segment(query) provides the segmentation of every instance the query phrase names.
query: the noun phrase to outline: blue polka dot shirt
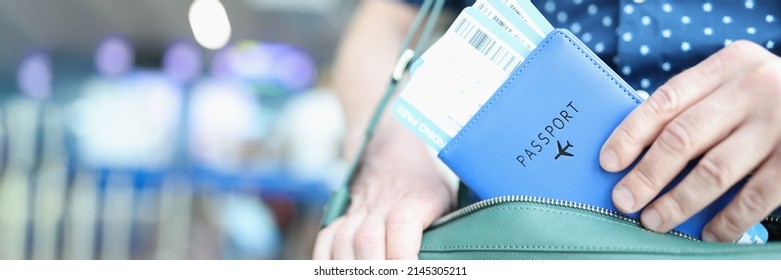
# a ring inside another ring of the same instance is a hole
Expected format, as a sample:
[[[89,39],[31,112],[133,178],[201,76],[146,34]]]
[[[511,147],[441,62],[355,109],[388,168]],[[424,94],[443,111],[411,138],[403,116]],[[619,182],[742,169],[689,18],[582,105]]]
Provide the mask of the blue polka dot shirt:
[[[781,53],[781,1],[772,0],[572,0],[532,0],[534,4],[555,27],[568,29],[575,34],[630,84],[634,88],[652,92],[672,76],[698,63],[725,46],[737,40],[745,39],[758,43],[777,55]],[[475,2],[474,1],[447,1],[450,8],[459,10]],[[421,0],[407,1],[418,5]]]

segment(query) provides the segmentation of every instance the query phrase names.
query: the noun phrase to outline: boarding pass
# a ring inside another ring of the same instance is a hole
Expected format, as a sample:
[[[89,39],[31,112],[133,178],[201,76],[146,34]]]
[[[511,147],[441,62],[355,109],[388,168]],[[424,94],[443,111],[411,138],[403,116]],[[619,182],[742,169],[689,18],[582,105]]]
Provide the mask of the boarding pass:
[[[512,71],[520,64],[553,28],[529,0],[478,0],[474,5],[464,9],[440,39],[438,40],[412,64],[410,77],[393,107],[393,113],[398,120],[407,126],[436,151],[440,150],[455,136],[507,78]]]

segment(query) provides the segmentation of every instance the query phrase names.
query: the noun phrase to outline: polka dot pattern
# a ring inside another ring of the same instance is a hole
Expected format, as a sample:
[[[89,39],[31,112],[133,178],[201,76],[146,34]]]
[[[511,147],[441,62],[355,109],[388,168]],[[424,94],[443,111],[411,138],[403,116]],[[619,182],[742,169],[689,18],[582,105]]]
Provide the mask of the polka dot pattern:
[[[595,53],[602,57],[605,63],[612,68],[617,70],[616,61],[620,60],[612,58],[617,55],[619,45],[617,41],[632,41],[635,34],[624,34],[616,33],[617,27],[621,17],[630,15],[635,13],[634,1],[626,1],[633,5],[618,5],[619,1],[611,0],[532,0],[532,2],[555,27],[568,29],[577,36]],[[651,26],[654,20],[651,16],[641,20]],[[632,69],[621,69],[620,73],[626,72],[631,73]],[[653,50],[649,47],[649,53]],[[640,52],[639,47],[636,52]]]
[[[651,92],[674,75],[697,64],[712,54],[738,40],[750,40],[781,56],[781,47],[777,46],[781,38],[781,1],[777,0],[568,0],[532,0],[532,2],[555,27],[569,29],[597,54],[635,89]],[[459,10],[473,4],[475,0],[449,0],[448,5]],[[419,4],[421,0],[406,0]]]
[[[534,4],[538,7],[554,26],[568,28],[621,75],[635,88],[651,92],[675,74],[698,63],[711,54],[739,39],[752,40],[777,53],[781,53],[776,44],[781,37],[781,22],[777,19],[781,12],[781,1],[771,0],[663,0],[656,1],[609,0],[533,0]]]
[[[693,66],[724,47],[738,40],[751,40],[778,54],[781,52],[776,46],[776,42],[781,38],[781,23],[777,18],[781,11],[781,1],[767,0],[672,0],[647,1],[640,3],[629,0],[621,1],[594,1],[597,2],[618,4],[620,12],[613,25],[618,31],[617,54],[620,59],[616,67],[631,86],[652,92],[673,75]],[[626,13],[626,8],[631,6],[632,15]],[[584,24],[582,30],[589,30]],[[628,74],[624,69],[632,69]],[[595,4],[601,9],[603,5]]]

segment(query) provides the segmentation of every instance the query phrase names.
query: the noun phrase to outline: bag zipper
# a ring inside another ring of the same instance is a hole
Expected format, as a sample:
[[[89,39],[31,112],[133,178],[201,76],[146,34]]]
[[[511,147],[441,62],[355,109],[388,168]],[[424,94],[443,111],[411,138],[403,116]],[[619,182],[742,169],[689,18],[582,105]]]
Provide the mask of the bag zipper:
[[[772,215],[767,217],[764,220],[765,222],[778,224],[781,223],[781,216]]]
[[[508,196],[501,196],[484,200],[474,203],[450,213],[438,219],[432,223],[431,227],[436,227],[469,214],[488,207],[500,204],[518,202],[526,202],[549,205],[578,209],[604,215],[629,222],[642,227],[640,221],[613,210],[580,203],[562,200],[520,195],[512,195]],[[699,242],[700,240],[688,234],[673,230],[668,233],[684,238]],[[776,222],[781,221],[781,216],[765,218],[768,219],[774,219]]]

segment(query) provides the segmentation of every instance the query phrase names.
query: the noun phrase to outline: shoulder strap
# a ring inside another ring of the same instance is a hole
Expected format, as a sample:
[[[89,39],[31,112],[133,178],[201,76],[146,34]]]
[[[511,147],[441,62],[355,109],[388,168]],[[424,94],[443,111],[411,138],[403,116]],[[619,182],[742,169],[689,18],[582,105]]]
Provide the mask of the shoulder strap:
[[[402,50],[385,93],[377,105],[372,117],[366,129],[364,138],[356,155],[349,166],[345,178],[339,188],[333,192],[325,208],[321,226],[325,227],[333,221],[344,214],[350,203],[350,189],[360,168],[367,144],[371,139],[383,113],[393,95],[399,82],[409,68],[410,62],[418,58],[426,46],[444,5],[445,0],[424,0],[411,26],[402,43]],[[424,19],[426,19],[424,28],[421,33],[414,50],[410,48],[413,40],[417,34],[420,27],[424,22]]]

